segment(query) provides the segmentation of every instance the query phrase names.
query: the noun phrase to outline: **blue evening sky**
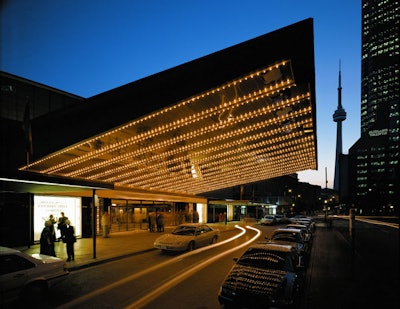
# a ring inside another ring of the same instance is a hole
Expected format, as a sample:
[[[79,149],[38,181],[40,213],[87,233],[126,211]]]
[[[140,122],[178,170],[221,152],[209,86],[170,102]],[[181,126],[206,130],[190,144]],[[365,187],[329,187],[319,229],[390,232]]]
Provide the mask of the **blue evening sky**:
[[[318,155],[318,170],[299,172],[300,181],[325,186],[325,168],[327,172],[328,188],[332,188],[335,162],[336,125],[331,118],[337,107],[339,61],[341,61],[342,81],[342,103],[347,113],[347,120],[343,122],[343,152],[347,154],[349,149],[360,136],[360,86],[361,64],[361,0],[340,0],[332,1],[310,0],[282,0],[278,1],[258,0],[204,0],[200,1],[180,0],[101,0],[93,1],[71,0],[3,0],[1,6],[1,37],[0,70],[86,98],[220,50],[278,29],[310,17],[314,19]]]

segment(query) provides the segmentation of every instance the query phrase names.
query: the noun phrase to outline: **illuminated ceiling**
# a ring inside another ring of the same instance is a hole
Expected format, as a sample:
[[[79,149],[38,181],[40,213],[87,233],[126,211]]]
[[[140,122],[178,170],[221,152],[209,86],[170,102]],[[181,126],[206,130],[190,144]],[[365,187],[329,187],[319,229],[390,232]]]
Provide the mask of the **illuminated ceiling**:
[[[221,85],[206,92],[200,93],[170,106],[129,122],[95,137],[74,145],[34,162],[22,169],[47,174],[110,183],[121,187],[197,194],[294,173],[309,169],[316,169],[316,149],[314,111],[309,87],[297,85],[289,58],[282,60]]]

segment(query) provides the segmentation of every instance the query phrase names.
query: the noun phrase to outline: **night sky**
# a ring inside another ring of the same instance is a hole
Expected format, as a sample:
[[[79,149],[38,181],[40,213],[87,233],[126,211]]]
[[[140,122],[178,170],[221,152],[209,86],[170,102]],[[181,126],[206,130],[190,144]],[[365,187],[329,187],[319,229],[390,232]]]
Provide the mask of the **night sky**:
[[[361,0],[323,1],[319,0],[245,1],[230,0],[226,1],[212,0],[193,1],[159,0],[147,1],[125,0],[114,1],[106,0],[91,1],[73,0],[2,0],[1,5],[1,39],[0,70],[86,98],[237,44],[308,18],[314,18],[318,155],[318,171],[306,171],[298,173],[300,181],[325,186],[325,167],[327,171],[328,188],[332,188],[335,162],[336,125],[331,118],[337,107],[339,62],[341,62],[342,82],[342,104],[347,113],[347,119],[343,123],[343,151],[345,155],[360,136],[361,30]]]

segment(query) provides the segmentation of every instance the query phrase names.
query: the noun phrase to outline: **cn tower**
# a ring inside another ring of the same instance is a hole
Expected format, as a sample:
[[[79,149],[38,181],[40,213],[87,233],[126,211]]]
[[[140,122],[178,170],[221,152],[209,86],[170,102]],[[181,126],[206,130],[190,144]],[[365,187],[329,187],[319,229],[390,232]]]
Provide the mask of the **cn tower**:
[[[340,185],[340,166],[339,159],[342,152],[342,123],[346,118],[346,113],[342,106],[341,89],[342,91],[341,82],[341,67],[339,61],[339,69],[338,92],[338,106],[336,110],[333,115],[333,120],[337,123],[337,127],[336,150],[335,168],[334,183],[334,190],[339,193]]]

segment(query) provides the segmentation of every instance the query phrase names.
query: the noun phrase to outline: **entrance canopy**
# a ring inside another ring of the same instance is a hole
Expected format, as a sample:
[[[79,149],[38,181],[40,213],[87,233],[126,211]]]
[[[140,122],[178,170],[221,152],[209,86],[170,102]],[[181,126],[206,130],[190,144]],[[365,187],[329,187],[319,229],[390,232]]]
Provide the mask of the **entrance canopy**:
[[[58,118],[54,115],[36,126],[36,132],[41,132],[42,140],[53,140],[58,149],[25,166],[20,170],[112,184],[116,188],[131,191],[164,192],[194,195],[225,188],[317,168],[316,114],[314,68],[313,27],[312,18],[146,78],[88,99],[86,103],[77,110],[72,110],[68,117],[64,114]],[[65,137],[67,130],[60,128],[69,124],[71,137]],[[62,145],[63,140],[69,144]]]

